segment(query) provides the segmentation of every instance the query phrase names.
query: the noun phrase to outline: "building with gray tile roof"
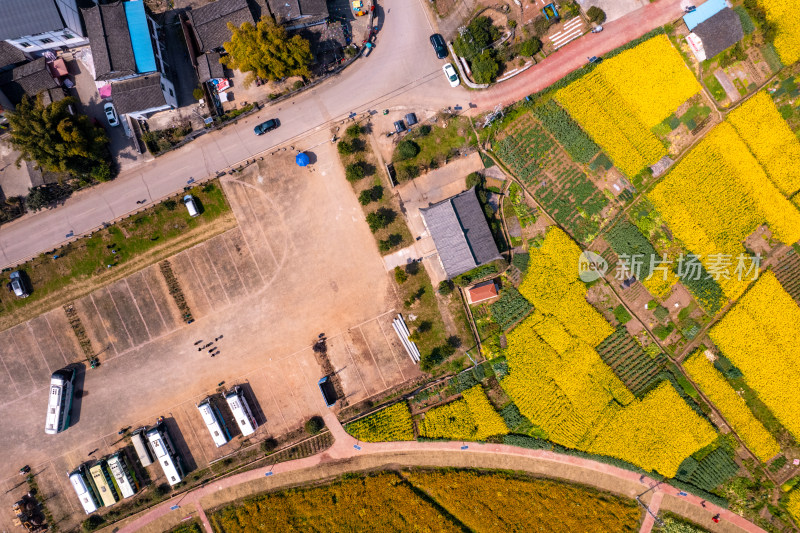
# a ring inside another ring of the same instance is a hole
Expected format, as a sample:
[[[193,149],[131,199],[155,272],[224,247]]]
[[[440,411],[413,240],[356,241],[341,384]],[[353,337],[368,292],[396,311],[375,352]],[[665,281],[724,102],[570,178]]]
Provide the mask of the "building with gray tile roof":
[[[733,10],[726,7],[708,19],[700,23],[694,28],[693,33],[699,37],[702,42],[706,58],[710,59],[736,44],[743,39],[744,35],[743,29],[739,15]]]
[[[0,71],[10,69],[26,61],[25,53],[5,41],[0,41]]]
[[[0,88],[9,100],[15,105],[19,104],[25,95],[33,98],[43,92],[49,92],[45,98],[46,102],[55,100],[60,100],[59,93],[63,96],[63,92],[58,83],[52,76],[47,66],[45,58],[42,57],[8,71],[0,72]]]
[[[99,81],[107,81],[135,75],[137,71],[126,14],[122,1],[111,4],[97,5],[82,11],[87,28],[95,71],[95,79]]]
[[[278,23],[292,23],[299,22],[303,25],[324,21],[329,15],[326,0],[268,0],[270,10]]]
[[[119,115],[131,114],[136,118],[143,117],[148,114],[176,107],[176,101],[170,102],[165,92],[172,84],[164,85],[169,81],[162,79],[160,72],[119,81],[111,82],[112,90],[111,95],[115,107]]]
[[[214,78],[225,78],[223,65],[219,62],[220,54],[212,51],[211,53],[203,54],[197,57],[197,70],[198,78],[200,83],[206,82]]]
[[[246,0],[218,0],[186,12],[187,20],[193,31],[197,46],[197,52],[202,53],[214,51],[222,47],[224,43],[230,40],[231,32],[227,26],[228,21],[237,27],[246,22],[255,23],[251,10]]]
[[[426,228],[433,239],[442,265],[448,278],[451,278],[501,257],[473,187],[469,190],[426,208],[420,209]]]

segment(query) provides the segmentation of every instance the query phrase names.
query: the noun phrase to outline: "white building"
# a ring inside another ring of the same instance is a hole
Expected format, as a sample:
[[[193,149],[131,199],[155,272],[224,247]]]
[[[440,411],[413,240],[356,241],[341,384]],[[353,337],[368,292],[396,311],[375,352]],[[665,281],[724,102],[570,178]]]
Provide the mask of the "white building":
[[[77,5],[75,0],[0,0],[0,39],[27,53],[37,55],[47,50],[63,48],[71,48],[88,44]]]

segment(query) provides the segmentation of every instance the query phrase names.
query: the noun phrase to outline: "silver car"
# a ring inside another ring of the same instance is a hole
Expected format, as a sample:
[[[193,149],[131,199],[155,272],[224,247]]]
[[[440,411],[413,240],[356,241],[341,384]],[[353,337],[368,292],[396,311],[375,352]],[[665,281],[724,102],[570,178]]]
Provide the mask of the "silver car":
[[[9,286],[10,288],[18,298],[27,298],[30,294],[23,279],[20,271],[15,271],[10,274],[10,281]]]

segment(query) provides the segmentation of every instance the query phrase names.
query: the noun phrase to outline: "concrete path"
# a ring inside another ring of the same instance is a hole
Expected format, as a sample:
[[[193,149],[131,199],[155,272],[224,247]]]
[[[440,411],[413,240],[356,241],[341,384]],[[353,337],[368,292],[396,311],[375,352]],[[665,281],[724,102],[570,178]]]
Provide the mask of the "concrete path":
[[[660,507],[664,494],[663,492],[655,492],[649,502],[647,512],[645,512],[644,519],[639,533],[650,533],[653,527],[655,521],[654,517],[658,515]]]
[[[640,487],[640,494],[657,484],[650,502],[658,508],[662,498],[677,497],[690,506],[701,507],[701,499],[693,495],[679,496],[680,490],[642,475],[613,466],[578,457],[557,454],[549,451],[524,449],[506,445],[456,442],[407,442],[363,443],[357,441],[346,433],[334,414],[329,413],[323,418],[335,439],[333,446],[322,453],[306,458],[256,469],[225,478],[164,502],[117,529],[116,533],[131,533],[172,512],[171,508],[179,501],[181,506],[196,506],[207,533],[213,531],[202,509],[201,500],[246,483],[256,483],[268,477],[278,483],[273,487],[278,489],[280,477],[312,468],[311,477],[324,477],[322,467],[339,463],[373,457],[385,459],[385,464],[427,464],[436,465],[442,463],[435,458],[443,456],[462,458],[462,461],[447,461],[451,466],[474,467],[487,467],[485,457],[504,456],[514,461],[514,468],[522,470],[526,462],[532,461],[540,466],[535,472],[557,473],[560,468],[567,467],[583,472],[582,483],[598,486],[612,486],[614,492],[630,494],[630,490],[625,490],[621,487]],[[702,525],[712,531],[743,531],[751,533],[763,533],[763,530],[736,514],[706,502],[706,507],[700,509],[709,516]],[[714,524],[709,517],[720,513],[720,524]]]

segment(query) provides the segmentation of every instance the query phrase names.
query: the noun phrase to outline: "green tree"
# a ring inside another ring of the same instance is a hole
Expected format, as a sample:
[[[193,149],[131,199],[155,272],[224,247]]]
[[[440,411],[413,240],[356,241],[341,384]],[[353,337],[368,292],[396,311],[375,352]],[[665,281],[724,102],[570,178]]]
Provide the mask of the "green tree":
[[[541,48],[541,42],[538,38],[534,37],[523,42],[520,48],[520,55],[527,57],[531,57],[537,53]]]
[[[440,295],[446,296],[452,293],[454,289],[454,283],[450,280],[444,280],[439,283],[438,287],[438,291]]]
[[[401,161],[411,159],[418,155],[420,151],[419,145],[413,141],[409,140],[404,140],[398,144],[397,150],[398,158]]]
[[[602,24],[606,19],[606,15],[604,11],[600,8],[596,6],[592,6],[587,10],[586,14],[589,20],[597,24]]]
[[[388,251],[402,243],[403,239],[400,234],[390,234],[387,239],[379,241],[379,251]]]
[[[309,41],[298,35],[289,38],[284,27],[278,25],[269,17],[264,16],[254,27],[251,23],[245,22],[238,28],[229,22],[228,27],[232,34],[230,41],[223,44],[228,54],[219,60],[229,68],[248,73],[244,83],[248,87],[256,76],[274,81],[290,76],[302,76],[306,77],[310,75],[309,66],[312,60]]]
[[[52,172],[68,173],[76,177],[106,180],[112,176],[107,145],[109,141],[103,129],[92,124],[86,115],[71,115],[70,106],[76,106],[75,98],[67,98],[45,106],[39,96],[34,101],[25,96],[14,113],[8,113],[8,120],[11,127],[11,143],[21,154],[17,161],[17,165],[22,160],[34,161],[41,169]]]
[[[500,65],[496,58],[494,51],[490,49],[485,49],[480,55],[475,57],[471,62],[472,71],[475,82],[482,84],[490,83],[494,81],[499,73],[500,69]]]
[[[455,41],[453,46],[458,55],[470,61],[475,57],[481,54],[484,49],[500,37],[500,33],[497,27],[494,26],[490,18],[485,16],[479,16],[471,21],[464,32]]]
[[[370,228],[373,233],[380,229],[385,227],[394,221],[396,214],[392,209],[383,207],[373,212],[369,213],[366,217],[367,222]]]
[[[394,270],[394,276],[397,283],[400,284],[404,283],[408,278],[408,274],[400,266],[396,266]]]
[[[345,169],[346,173],[346,179],[351,182],[360,180],[365,177],[365,170],[364,165],[360,162],[358,162],[349,164]]]
[[[304,427],[307,433],[311,435],[314,435],[320,432],[325,426],[324,420],[319,416],[313,416],[305,423]]]

